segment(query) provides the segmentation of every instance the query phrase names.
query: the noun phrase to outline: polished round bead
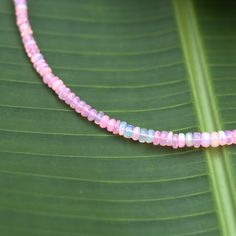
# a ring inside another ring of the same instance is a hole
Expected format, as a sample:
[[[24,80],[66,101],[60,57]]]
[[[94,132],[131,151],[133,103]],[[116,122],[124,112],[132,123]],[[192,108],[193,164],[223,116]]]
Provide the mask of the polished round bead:
[[[79,102],[80,102],[80,98],[77,96],[75,96],[72,100],[70,104],[70,107],[73,109],[75,109]]]
[[[203,132],[201,136],[201,146],[204,147],[209,147],[210,145],[211,140],[209,139],[211,138],[210,133],[206,132]]]
[[[72,91],[68,88],[66,87],[62,90],[61,91],[58,95],[58,96],[61,100],[65,100],[66,96],[67,98],[67,94],[68,94]]]
[[[110,132],[113,132],[115,124],[116,124],[116,120],[112,118],[112,120],[111,118],[107,126],[107,130]]]
[[[161,132],[158,130],[156,130],[154,135],[153,144],[154,145],[159,145],[160,143],[160,136]]]
[[[166,131],[162,131],[160,137],[160,145],[162,146],[166,146],[167,142],[167,138],[168,132]]]
[[[133,125],[127,125],[124,132],[124,137],[127,138],[131,138],[132,137],[133,127],[134,129]]]
[[[88,115],[88,119],[89,121],[93,121],[95,119],[97,112],[95,109],[91,109]]]
[[[63,81],[61,80],[57,77],[59,79],[55,80],[55,81],[52,85],[52,89],[55,91],[62,83],[63,85]]]
[[[219,137],[218,132],[212,132],[211,135],[210,141],[210,145],[213,147],[218,147],[219,145]]]
[[[195,148],[199,148],[201,144],[201,133],[199,132],[194,132],[193,135],[193,145]]]
[[[97,113],[94,120],[95,124],[98,124],[99,125],[101,119],[104,115],[105,114],[101,111]]]
[[[173,132],[171,131],[169,132],[168,132],[166,144],[168,146],[172,146]]]
[[[83,108],[81,112],[81,116],[86,117],[87,117],[91,109],[92,109],[90,105],[88,104],[86,104]]]
[[[193,134],[191,132],[187,132],[189,133],[186,133],[185,137],[186,141],[186,146],[188,147],[192,147],[193,145]]]
[[[65,103],[69,105],[73,102],[73,99],[77,96],[74,94],[76,93],[70,92],[65,99]]]
[[[132,137],[133,140],[136,141],[139,139],[140,133],[140,127],[134,127]]]
[[[236,144],[236,130],[234,130],[232,131],[233,143]]]
[[[114,134],[119,134],[119,128],[121,121],[120,120],[116,120],[116,122],[114,126],[113,133]]]
[[[141,128],[140,131],[139,142],[144,143],[146,141],[147,133],[148,132],[146,128]]]
[[[81,99],[77,105],[76,105],[75,109],[77,113],[81,113],[81,111],[82,111],[84,106],[86,105],[85,101],[81,101]]]
[[[172,147],[175,149],[179,148],[178,147],[179,142],[178,139],[178,134],[173,134],[172,143]]]
[[[154,138],[155,131],[151,129],[149,129],[147,133],[146,142],[147,143],[152,143]]]
[[[179,148],[183,148],[184,147],[186,143],[185,138],[185,134],[183,133],[179,133],[178,137],[178,141],[179,143],[178,144]]]
[[[104,115],[101,119],[99,125],[101,128],[106,128],[109,122],[110,118],[108,115]]]
[[[125,131],[126,125],[127,127],[127,122],[123,121],[122,121],[119,126],[119,135],[123,136]]]
[[[224,131],[226,136],[226,143],[227,145],[231,145],[233,143],[233,139],[232,132],[233,131],[228,130]]]
[[[219,137],[219,144],[222,146],[226,144],[226,136],[224,131],[218,131]]]

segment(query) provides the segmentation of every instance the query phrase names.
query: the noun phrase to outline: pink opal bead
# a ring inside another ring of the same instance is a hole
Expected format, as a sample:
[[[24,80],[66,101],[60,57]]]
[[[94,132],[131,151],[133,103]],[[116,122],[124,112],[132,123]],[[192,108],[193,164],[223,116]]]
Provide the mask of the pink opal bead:
[[[166,146],[167,142],[167,138],[168,132],[167,131],[163,131],[161,132],[160,141],[160,145],[162,146]]]
[[[99,125],[101,128],[106,128],[109,122],[110,118],[108,115],[104,115],[101,119]]]
[[[77,96],[75,96],[71,102],[70,105],[71,108],[74,109],[77,107],[80,101],[80,98]]]
[[[153,144],[155,145],[159,145],[160,143],[160,139],[161,133],[158,129],[157,131],[155,131],[154,135]]]
[[[59,95],[61,91],[65,89],[66,87],[64,83],[60,85],[55,89],[55,93]]]
[[[65,97],[65,103],[69,105],[71,104],[75,96],[76,96],[75,93],[71,92]]]
[[[59,80],[59,78],[55,76],[51,78],[50,79],[48,82],[48,87],[52,88],[54,83]]]
[[[211,134],[210,145],[213,147],[218,147],[219,145],[219,137],[217,132],[212,132]]]
[[[81,112],[83,108],[86,104],[85,101],[81,101],[81,99],[78,104],[77,103],[75,109],[77,113],[81,113]]]
[[[50,67],[43,67],[45,68],[41,68],[39,71],[39,72],[41,76],[45,76],[47,74],[52,73],[52,71]]]
[[[218,131],[219,139],[219,143],[221,146],[225,145],[227,140],[226,141],[226,136],[224,132],[225,131]]]
[[[226,139],[226,143],[227,145],[231,145],[233,142],[232,131],[228,130],[225,131]]]
[[[114,126],[113,133],[114,134],[116,135],[119,134],[119,130],[120,122],[122,121],[118,120],[117,120]]]
[[[137,141],[139,139],[140,133],[140,127],[134,127],[133,132],[131,138],[135,141]]]
[[[56,79],[55,81],[52,85],[52,89],[55,91],[59,86],[63,84],[63,81],[61,80],[57,77],[57,81]]]
[[[86,117],[87,117],[91,109],[92,109],[90,105],[86,104],[86,106],[85,104],[81,112],[81,116]]]
[[[48,74],[43,77],[43,81],[45,84],[49,84],[47,83],[55,76],[52,74]]]
[[[95,119],[97,112],[95,109],[91,109],[88,115],[88,119],[89,121],[93,121]]]
[[[171,132],[168,132],[166,145],[168,146],[172,146],[173,132],[169,131]]]
[[[199,148],[201,144],[201,133],[199,132],[194,132],[193,135],[193,145],[195,148]]]
[[[185,146],[186,142],[185,138],[185,134],[181,133],[179,133],[178,138],[178,145],[181,149],[182,148]]]
[[[115,128],[116,120],[114,119],[110,119],[108,125],[107,124],[107,129],[109,132],[113,132],[114,126]]]
[[[209,147],[210,146],[210,142],[211,140],[210,139],[211,137],[209,133],[207,132],[203,132],[201,136],[201,146],[205,147]]]
[[[233,143],[236,144],[236,130],[234,130],[232,131]]]
[[[172,147],[175,149],[179,148],[178,147],[179,142],[178,139],[178,134],[173,134],[172,143]]]
[[[192,147],[193,145],[193,134],[191,132],[187,132],[189,133],[186,133],[185,137],[186,141],[186,146],[188,147]]]

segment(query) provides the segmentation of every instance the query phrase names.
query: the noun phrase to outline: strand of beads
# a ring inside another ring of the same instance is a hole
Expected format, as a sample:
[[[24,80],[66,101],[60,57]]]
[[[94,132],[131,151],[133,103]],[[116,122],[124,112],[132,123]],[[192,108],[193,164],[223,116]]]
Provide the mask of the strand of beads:
[[[126,122],[111,118],[106,114],[93,108],[79,97],[66,86],[60,78],[52,73],[52,70],[49,66],[41,53],[33,36],[33,32],[29,23],[26,0],[14,0],[17,23],[25,50],[35,69],[40,75],[44,83],[56,93],[61,100],[62,100],[83,117],[86,117],[89,121],[93,122],[109,132],[142,143],[152,143],[153,145],[168,146],[175,148],[192,147],[196,148],[203,147],[207,147],[211,146],[214,147],[226,145],[236,144],[236,130],[229,130],[209,133],[207,132],[181,133],[177,134],[170,131],[155,131],[151,129],[142,128],[131,125]]]

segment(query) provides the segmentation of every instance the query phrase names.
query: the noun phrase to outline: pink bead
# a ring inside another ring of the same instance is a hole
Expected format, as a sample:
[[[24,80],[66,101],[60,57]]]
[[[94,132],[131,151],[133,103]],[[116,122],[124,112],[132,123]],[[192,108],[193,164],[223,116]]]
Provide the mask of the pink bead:
[[[39,71],[39,73],[41,76],[45,76],[47,74],[52,73],[52,71],[50,67],[43,67],[45,68],[41,68]]]
[[[171,132],[168,132],[166,145],[168,146],[172,146],[173,132],[169,131]]]
[[[233,143],[236,144],[236,130],[234,130],[232,131]]]
[[[78,104],[77,103],[75,109],[77,113],[80,113],[85,105],[86,104],[85,101],[81,101],[81,99]]]
[[[120,120],[117,120],[115,126],[114,124],[113,134],[118,134],[119,132]]]
[[[178,134],[173,134],[172,145],[173,148],[176,149],[178,148],[178,142],[179,144],[178,138]]]
[[[178,138],[178,144],[179,148],[183,148],[184,147],[186,143],[185,134],[181,133],[179,133]]]
[[[65,103],[69,105],[71,104],[75,96],[77,96],[74,94],[76,93],[70,92],[65,99]]]
[[[48,87],[50,87],[51,88],[55,82],[59,80],[59,78],[55,76],[51,78],[50,79],[48,82]]]
[[[161,132],[160,141],[160,145],[162,146],[166,146],[167,142],[167,138],[168,132],[167,131],[163,131]]]
[[[106,128],[110,119],[108,115],[104,115],[101,119],[99,125],[101,128]]]
[[[70,104],[70,107],[73,109],[75,109],[79,102],[80,102],[80,98],[77,96],[75,97],[74,97]]]
[[[225,145],[227,140],[226,141],[226,136],[224,132],[225,131],[218,131],[219,139],[219,143],[221,146]]]
[[[88,119],[89,121],[93,121],[94,120],[97,113],[98,112],[94,109],[91,109],[88,115]]]
[[[156,130],[158,131],[155,131],[154,135],[153,144],[156,145],[160,144],[160,131]]]
[[[219,137],[217,132],[212,132],[211,134],[210,145],[213,147],[218,147],[219,145]]]
[[[52,74],[48,74],[43,77],[43,82],[46,84],[48,84],[49,80],[51,80],[52,76],[53,77],[55,76]]]
[[[66,87],[64,83],[60,85],[55,89],[55,92],[59,95],[63,89],[64,90]]]
[[[140,133],[140,127],[134,127],[133,131],[132,136],[131,138],[135,141],[137,141],[139,139]]]
[[[233,142],[232,131],[228,130],[224,131],[224,132],[226,136],[226,143],[227,145],[231,145]]]
[[[83,108],[81,112],[81,114],[83,117],[87,117],[91,109],[91,106],[87,104],[83,107]]]
[[[210,134],[207,132],[203,132],[201,136],[201,146],[204,147],[209,147],[210,145]]]
[[[107,124],[107,129],[109,132],[113,132],[114,126],[115,128],[116,120],[114,119],[110,119],[108,125]]]
[[[57,77],[56,76],[57,80],[54,80],[56,81],[52,84],[52,88],[55,92],[56,88],[58,88],[62,83],[63,85],[63,81],[61,80]]]

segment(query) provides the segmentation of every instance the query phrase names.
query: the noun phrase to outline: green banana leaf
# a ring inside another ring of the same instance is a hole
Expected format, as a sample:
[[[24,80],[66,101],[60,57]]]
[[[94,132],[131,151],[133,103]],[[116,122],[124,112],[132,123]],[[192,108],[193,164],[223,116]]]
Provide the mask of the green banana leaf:
[[[42,83],[24,52],[16,25],[12,0],[0,0],[0,235],[7,236],[188,236],[236,236],[236,147],[228,147],[213,149],[186,149],[176,150],[138,143],[111,135],[80,117],[67,106],[57,99],[56,95]],[[176,0],[89,0],[29,0],[29,15],[36,39],[43,53],[56,74],[82,98],[99,110],[103,110],[110,115],[133,124],[143,127],[181,132],[192,131],[209,131],[236,128],[236,1]]]

